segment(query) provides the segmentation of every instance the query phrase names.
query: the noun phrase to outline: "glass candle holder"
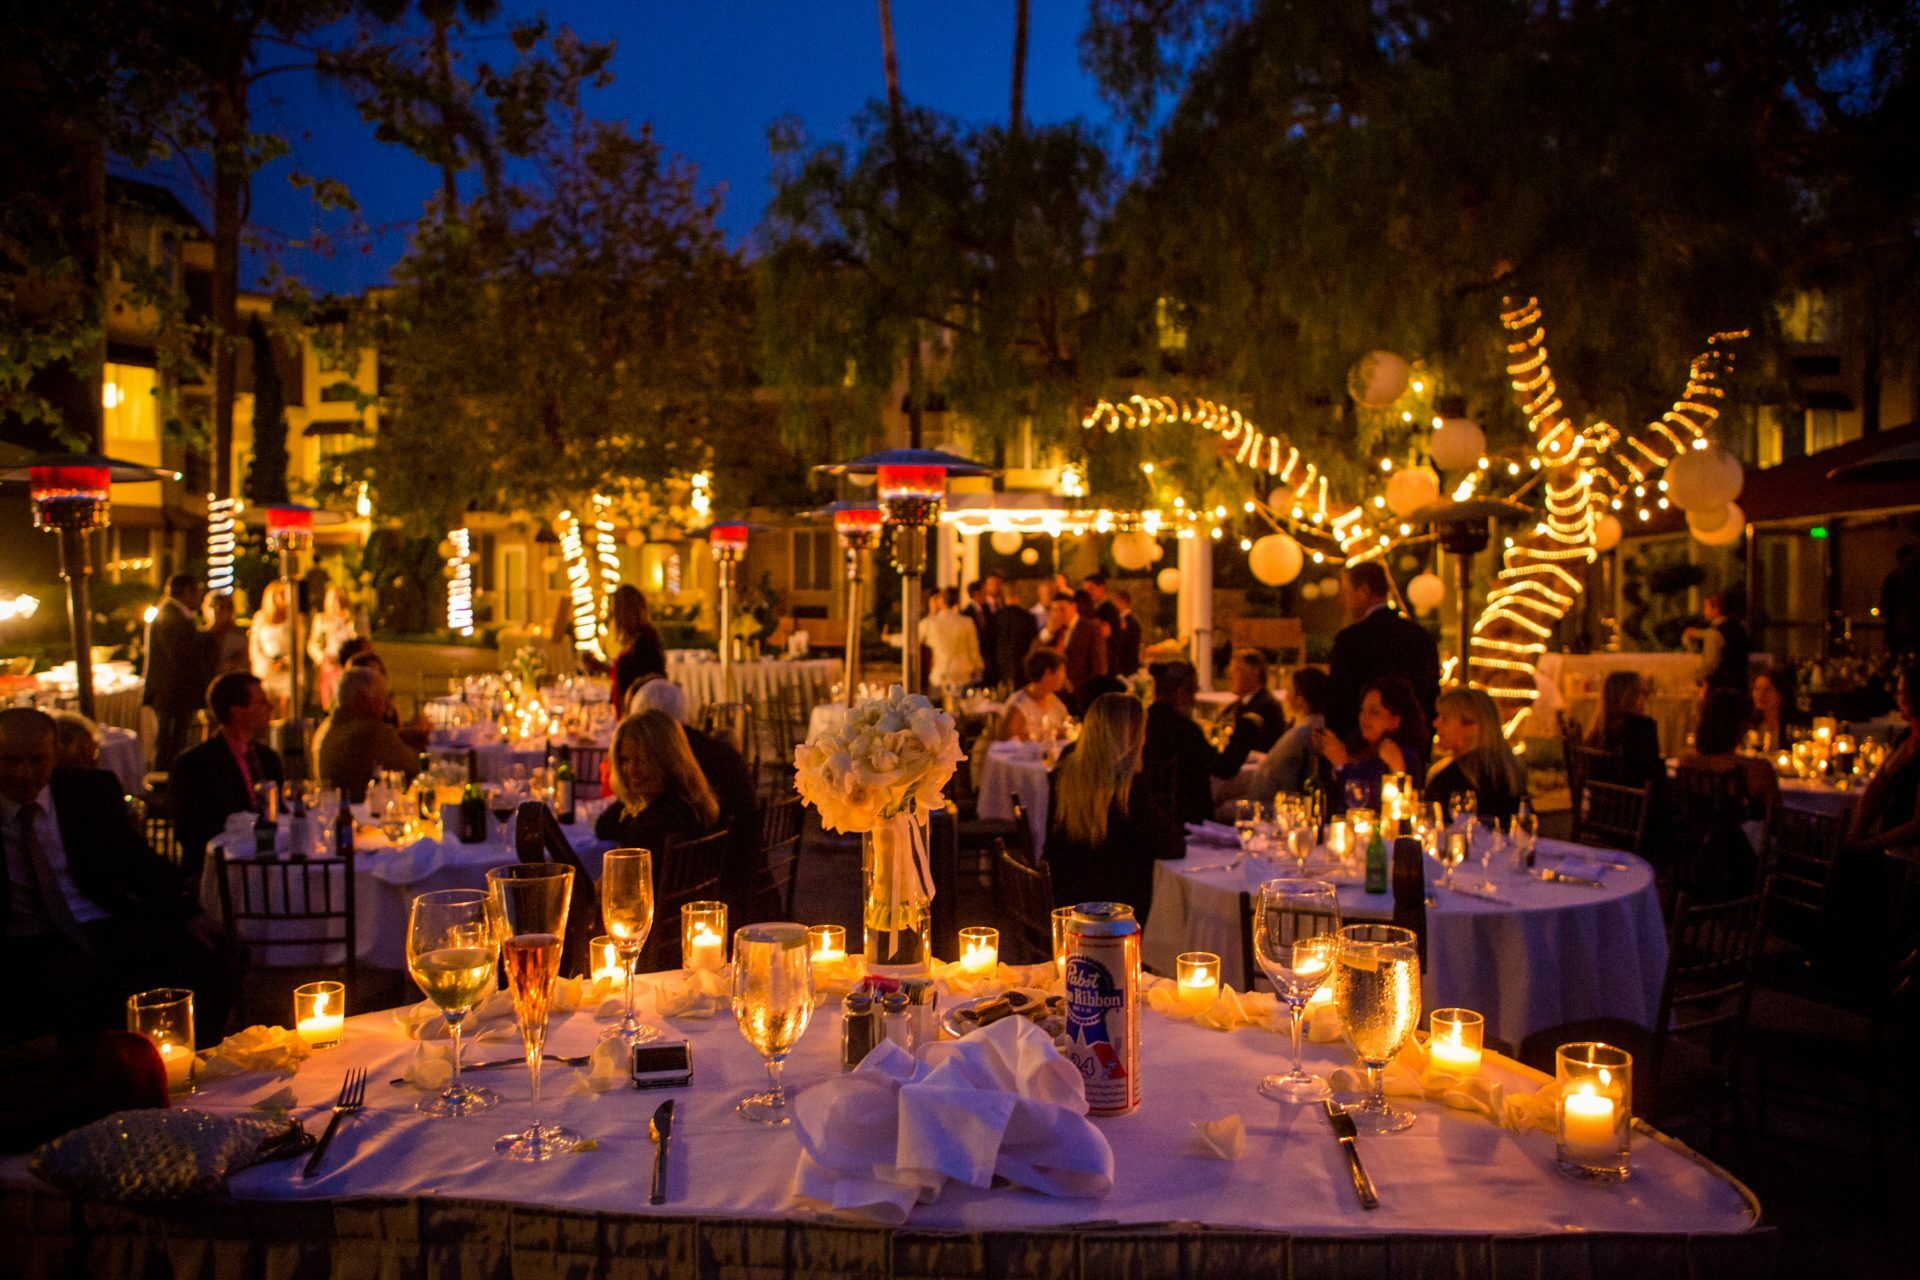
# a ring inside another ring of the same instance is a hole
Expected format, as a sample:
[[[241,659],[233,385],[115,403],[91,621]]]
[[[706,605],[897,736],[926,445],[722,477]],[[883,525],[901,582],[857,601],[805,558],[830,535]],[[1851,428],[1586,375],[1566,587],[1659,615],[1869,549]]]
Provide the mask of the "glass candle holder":
[[[1221,957],[1209,952],[1189,952],[1178,955],[1176,963],[1177,994],[1182,1004],[1197,1010],[1210,1009],[1219,997]]]
[[[704,900],[686,903],[682,907],[682,946],[683,968],[690,970],[719,970],[726,964],[727,908],[725,902]]]
[[[847,958],[847,931],[842,925],[819,925],[808,928],[808,946],[811,963],[816,966],[841,963]]]
[[[127,1030],[149,1037],[160,1051],[170,1095],[176,1095],[191,1092],[195,1041],[193,994],[189,989],[161,988],[131,995],[127,1001]]]
[[[1598,1042],[1577,1042],[1559,1047],[1556,1056],[1556,1079],[1561,1093],[1557,1106],[1557,1164],[1563,1172],[1582,1180],[1613,1182],[1628,1177],[1632,1097],[1631,1084],[1632,1057],[1624,1049]]]
[[[1353,848],[1353,833],[1347,822],[1343,819],[1328,823],[1324,843],[1337,860],[1345,861]]]
[[[1066,967],[1069,926],[1076,909],[1072,906],[1063,906],[1054,909],[1051,913],[1051,928],[1053,956],[1057,979],[1063,981]]]
[[[589,945],[589,954],[592,967],[591,978],[595,981],[611,981],[624,985],[626,978],[625,966],[619,955],[617,944],[611,935],[602,935],[593,938]]]
[[[1482,1063],[1485,1025],[1483,1015],[1459,1007],[1433,1010],[1430,1022],[1430,1036],[1427,1044],[1430,1067],[1461,1076],[1477,1075]]]
[[[964,972],[970,976],[988,976],[996,971],[998,963],[998,929],[976,926],[959,930],[960,963]]]
[[[296,987],[293,993],[295,1027],[298,1034],[314,1049],[337,1047],[342,1038],[344,1027],[344,985],[337,981],[319,981]]]

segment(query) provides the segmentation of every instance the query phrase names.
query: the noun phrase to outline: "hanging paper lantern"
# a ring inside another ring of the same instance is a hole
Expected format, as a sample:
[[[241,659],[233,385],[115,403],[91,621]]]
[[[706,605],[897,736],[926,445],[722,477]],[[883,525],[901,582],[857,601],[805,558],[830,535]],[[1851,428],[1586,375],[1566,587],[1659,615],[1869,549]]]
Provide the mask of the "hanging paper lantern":
[[[1596,549],[1601,552],[1610,551],[1619,544],[1623,535],[1623,528],[1620,521],[1614,516],[1609,514],[1601,517],[1595,526],[1595,541]]]
[[[1351,368],[1348,379],[1348,390],[1354,401],[1363,408],[1382,409],[1389,407],[1405,393],[1410,379],[1410,366],[1404,358],[1386,350],[1374,350],[1363,355]]]
[[[1444,470],[1455,471],[1473,469],[1485,453],[1486,443],[1484,434],[1478,423],[1466,418],[1446,418],[1432,432],[1429,441],[1429,452],[1435,464]]]
[[[1256,540],[1249,554],[1249,568],[1257,580],[1268,586],[1281,586],[1293,581],[1299,576],[1304,562],[1304,553],[1299,543],[1287,534],[1273,533]]]
[[[1424,467],[1411,467],[1394,471],[1388,479],[1385,495],[1389,509],[1396,515],[1405,517],[1437,500],[1440,495],[1439,478],[1431,469]]]
[[[1718,532],[1731,517],[1732,504],[1722,504],[1716,508],[1703,507],[1686,513],[1689,530],[1697,534],[1708,534]]]
[[[1711,530],[1701,530],[1694,525],[1693,517],[1689,514],[1689,533],[1702,545],[1714,547],[1729,546],[1739,541],[1744,534],[1746,525],[1744,513],[1737,503],[1727,503],[1721,523]]]
[[[1157,540],[1153,540],[1150,549],[1150,561],[1156,563],[1164,557],[1165,549]]]
[[[1031,567],[1039,563],[1040,555],[1037,549],[1032,547],[1027,547],[1020,552],[1019,558],[1022,564]]]
[[[1020,533],[1009,530],[1000,530],[992,533],[989,540],[992,548],[998,554],[1011,556],[1019,552],[1025,540]]]
[[[645,544],[645,533],[639,529],[629,529],[623,536],[623,540],[629,548],[638,548]]]
[[[1181,583],[1181,571],[1175,567],[1168,567],[1159,571],[1155,581],[1160,593],[1171,595],[1179,591]]]
[[[1120,568],[1135,572],[1145,569],[1153,558],[1154,540],[1137,531],[1129,531],[1114,535],[1111,546],[1113,559]]]
[[[1439,576],[1431,572],[1423,572],[1410,579],[1406,588],[1406,599],[1419,612],[1428,613],[1438,608],[1445,598],[1446,591],[1444,582]]]
[[[1690,513],[1717,511],[1740,496],[1744,481],[1744,470],[1738,458],[1716,444],[1704,450],[1686,449],[1668,466],[1665,476],[1669,501]]]
[[[1284,486],[1279,486],[1271,490],[1267,496],[1267,505],[1272,509],[1284,514],[1290,512],[1295,500],[1292,491]]]
[[[1308,582],[1299,588],[1299,595],[1304,600],[1311,601],[1317,599],[1321,593],[1319,584],[1315,582]]]

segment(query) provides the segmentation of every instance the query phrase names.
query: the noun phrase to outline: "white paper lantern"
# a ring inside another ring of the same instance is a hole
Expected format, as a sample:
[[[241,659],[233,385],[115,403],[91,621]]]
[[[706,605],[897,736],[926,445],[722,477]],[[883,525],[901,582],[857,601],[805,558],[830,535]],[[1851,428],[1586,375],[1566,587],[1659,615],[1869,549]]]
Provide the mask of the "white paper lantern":
[[[1267,497],[1267,504],[1271,509],[1284,513],[1290,512],[1295,501],[1292,491],[1283,486],[1279,486],[1270,491]]]
[[[1608,514],[1601,517],[1595,526],[1595,541],[1596,549],[1601,552],[1610,551],[1619,544],[1623,535],[1623,528],[1620,521],[1614,515]]]
[[[1120,568],[1130,571],[1138,571],[1146,568],[1153,558],[1154,540],[1141,532],[1130,531],[1118,534],[1112,539],[1111,550],[1114,561]]]
[[[1473,469],[1485,453],[1486,445],[1484,433],[1477,423],[1468,418],[1447,418],[1430,435],[1429,452],[1435,464],[1447,472]]]
[[[1308,582],[1299,589],[1300,597],[1304,600],[1310,601],[1318,598],[1321,594],[1319,584],[1314,582]]]
[[[1666,469],[1667,495],[1672,503],[1689,512],[1715,512],[1740,496],[1744,481],[1744,470],[1738,458],[1716,444],[1704,450],[1685,449]]]
[[[1744,513],[1737,503],[1727,503],[1725,509],[1722,522],[1713,530],[1701,530],[1694,526],[1691,515],[1689,518],[1689,533],[1702,545],[1714,547],[1729,546],[1739,541],[1744,534],[1746,525]]]
[[[1280,586],[1294,581],[1299,575],[1304,563],[1304,553],[1299,543],[1289,535],[1282,533],[1272,533],[1256,540],[1249,554],[1249,568],[1257,580],[1268,586]]]
[[[1168,567],[1159,571],[1156,577],[1156,585],[1161,593],[1169,595],[1177,594],[1181,584],[1181,571],[1176,567]]]
[[[1349,373],[1348,390],[1355,402],[1365,409],[1381,409],[1389,407],[1405,393],[1410,379],[1410,366],[1404,358],[1386,350],[1375,350],[1367,353],[1354,363]]]
[[[992,549],[998,554],[1011,556],[1019,552],[1024,542],[1024,538],[1020,533],[1009,530],[1002,530],[991,533],[989,541]]]
[[[1156,540],[1151,542],[1150,553],[1150,562],[1157,563],[1164,557],[1165,551],[1164,547]]]
[[[1428,613],[1438,608],[1445,598],[1446,590],[1443,580],[1433,572],[1424,572],[1412,578],[1407,584],[1406,595],[1408,602],[1419,612]]]
[[[1431,469],[1424,467],[1409,467],[1392,472],[1387,482],[1385,495],[1389,509],[1396,515],[1404,517],[1437,500],[1440,495],[1439,478]]]
[[[1727,503],[1714,508],[1704,507],[1686,512],[1686,518],[1690,531],[1699,534],[1708,534],[1718,532],[1730,519],[1733,504]]]
[[[1027,547],[1020,552],[1019,558],[1022,564],[1031,567],[1039,563],[1040,555],[1037,549],[1032,547]]]

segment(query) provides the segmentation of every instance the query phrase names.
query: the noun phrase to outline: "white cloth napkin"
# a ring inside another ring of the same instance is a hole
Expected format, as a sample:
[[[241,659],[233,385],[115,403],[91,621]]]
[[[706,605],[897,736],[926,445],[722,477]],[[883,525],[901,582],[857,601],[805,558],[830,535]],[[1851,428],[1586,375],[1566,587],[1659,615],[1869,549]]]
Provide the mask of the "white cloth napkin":
[[[252,1072],[259,1072],[291,1076],[313,1052],[311,1046],[293,1030],[275,1026],[254,1025],[227,1037],[218,1045],[199,1054],[194,1071],[195,1078],[204,1081],[224,1079]]]
[[[441,843],[430,839],[422,838],[395,850],[371,864],[370,873],[377,879],[392,886],[403,887],[417,883],[433,875],[444,865],[445,857]]]
[[[1187,823],[1184,828],[1191,840],[1200,843],[1238,849],[1240,845],[1238,833],[1235,828],[1214,821],[1204,821],[1200,823]]]
[[[1046,1033],[1025,1018],[1005,1018],[961,1040],[930,1045],[919,1060],[892,1042],[882,1042],[854,1071],[804,1090],[795,1100],[795,1130],[803,1146],[793,1191],[795,1201],[888,1225],[903,1225],[915,1204],[932,1202],[949,1181],[986,1189],[997,1179],[1050,1196],[1097,1198],[1110,1193],[1114,1159],[1106,1137],[1087,1120],[1083,1085],[1077,1070],[1060,1055]]]

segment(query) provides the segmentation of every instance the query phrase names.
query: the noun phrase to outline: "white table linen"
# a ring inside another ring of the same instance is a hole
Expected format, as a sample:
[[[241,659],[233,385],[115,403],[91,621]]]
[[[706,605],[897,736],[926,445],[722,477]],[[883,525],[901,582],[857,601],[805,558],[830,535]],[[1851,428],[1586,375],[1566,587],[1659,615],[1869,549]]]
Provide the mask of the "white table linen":
[[[111,771],[119,778],[128,794],[138,794],[142,790],[146,771],[144,749],[138,736],[132,729],[104,723],[99,729],[100,739],[100,767]]]
[[[1027,814],[1035,851],[1043,851],[1048,828],[1050,772],[1038,742],[1009,740],[988,744],[977,793],[976,812],[980,818],[1009,822],[1014,818],[1013,798],[1018,796]]]
[[[1543,863],[1606,882],[1603,889],[1543,883],[1496,866],[1490,873],[1502,905],[1438,889],[1442,870],[1428,858],[1427,965],[1423,978],[1426,1007],[1466,1007],[1484,1014],[1488,1032],[1516,1046],[1533,1031],[1580,1019],[1614,1016],[1650,1026],[1656,1015],[1668,948],[1651,867],[1629,854],[1606,850],[1599,856],[1629,864],[1631,870],[1598,872],[1596,864],[1559,856],[1582,847],[1544,838],[1539,845]],[[1179,952],[1202,949],[1222,956],[1222,981],[1245,990],[1239,894],[1257,891],[1262,880],[1295,874],[1291,860],[1259,862],[1216,844],[1189,842],[1187,864],[1162,862],[1156,866],[1152,906],[1143,937],[1143,961],[1156,972],[1172,976]],[[1338,884],[1343,920],[1388,919],[1392,913],[1392,894],[1365,894],[1357,869],[1324,875]],[[1477,859],[1459,868],[1457,882],[1475,888],[1482,875]],[[1217,869],[1238,858],[1231,870]]]
[[[823,702],[842,671],[842,662],[836,659],[797,660],[763,659],[732,664],[734,700],[762,705],[769,700],[775,688],[784,685],[796,690],[805,706]],[[703,708],[712,703],[727,701],[720,663],[710,655],[707,661],[679,661],[669,654],[667,674],[687,695],[689,719],[696,719]]]

